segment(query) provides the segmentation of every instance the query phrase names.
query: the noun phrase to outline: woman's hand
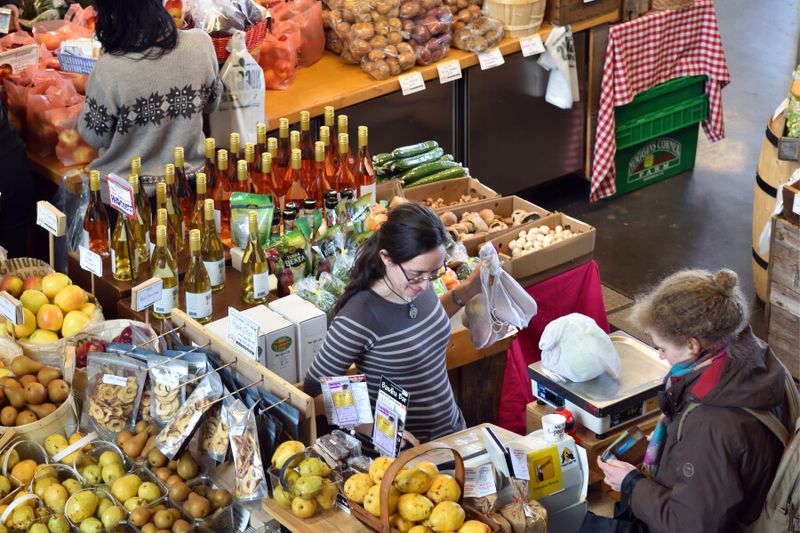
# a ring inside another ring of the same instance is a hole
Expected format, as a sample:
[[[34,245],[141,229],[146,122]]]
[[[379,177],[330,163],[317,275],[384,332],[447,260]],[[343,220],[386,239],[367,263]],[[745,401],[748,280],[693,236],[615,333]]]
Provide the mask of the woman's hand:
[[[20,30],[19,19],[19,11],[18,7],[14,4],[8,4],[1,6],[8,9],[11,11],[11,16],[9,28],[9,33]]]
[[[621,484],[627,475],[632,471],[637,470],[637,468],[633,465],[611,458],[606,462],[602,461],[600,457],[597,457],[597,466],[602,470],[605,476],[604,482],[616,491],[620,491]]]
[[[480,275],[481,263],[479,262],[473,271],[466,280],[457,287],[460,296],[465,303],[469,303],[471,299],[481,293],[482,288]]]

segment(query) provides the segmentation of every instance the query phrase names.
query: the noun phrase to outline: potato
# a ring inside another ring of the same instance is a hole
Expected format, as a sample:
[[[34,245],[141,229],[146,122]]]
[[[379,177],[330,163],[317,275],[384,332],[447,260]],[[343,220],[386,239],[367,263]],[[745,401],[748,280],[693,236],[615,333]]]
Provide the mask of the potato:
[[[405,1],[400,7],[399,11],[399,15],[401,19],[410,19],[415,18],[423,14],[424,10],[422,6],[418,3],[412,0],[410,1]]]
[[[456,4],[458,8],[462,10],[468,8],[470,4],[468,0],[457,0]]]
[[[384,52],[381,50],[374,49],[376,50],[371,50],[367,56],[368,60],[373,62],[378,61],[385,60],[386,56]]]
[[[453,29],[456,30],[462,30],[464,29],[466,25],[464,22],[460,21],[455,21],[453,24]]]
[[[399,74],[403,71],[400,64],[398,59],[394,58],[388,58],[386,61],[390,69],[390,73],[393,77]]]
[[[389,0],[381,0],[376,3],[374,7],[378,14],[386,16],[397,9],[395,3]]]
[[[387,36],[391,32],[388,22],[385,20],[381,20],[374,23],[374,30],[377,35]]]
[[[351,24],[347,22],[339,22],[334,28],[336,32],[340,36],[347,36],[349,37],[351,29]]]
[[[364,40],[358,39],[354,39],[350,44],[349,49],[352,54],[357,57],[362,57],[370,52],[373,48],[370,43]]]
[[[402,69],[405,70],[412,68],[416,62],[416,56],[413,50],[410,52],[400,52],[398,60],[399,64]],[[401,44],[406,44],[405,42]]]
[[[403,38],[401,33],[397,32],[389,32],[387,37],[389,44],[397,46],[399,44],[403,42]]]
[[[360,39],[368,41],[375,35],[375,29],[373,24],[367,23],[357,23],[352,26],[350,34],[352,39]]]
[[[386,79],[391,76],[390,68],[385,61],[377,61],[373,62],[367,62],[365,66],[368,73],[378,80],[382,80]]]

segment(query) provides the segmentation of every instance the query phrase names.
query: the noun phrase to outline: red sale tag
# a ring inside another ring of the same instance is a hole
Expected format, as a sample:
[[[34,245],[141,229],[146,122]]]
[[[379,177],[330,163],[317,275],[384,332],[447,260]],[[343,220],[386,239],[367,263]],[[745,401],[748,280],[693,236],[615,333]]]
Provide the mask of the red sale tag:
[[[109,194],[109,202],[111,206],[127,216],[127,218],[135,218],[133,190],[129,182],[120,177],[115,174],[111,173],[106,178],[108,184]]]

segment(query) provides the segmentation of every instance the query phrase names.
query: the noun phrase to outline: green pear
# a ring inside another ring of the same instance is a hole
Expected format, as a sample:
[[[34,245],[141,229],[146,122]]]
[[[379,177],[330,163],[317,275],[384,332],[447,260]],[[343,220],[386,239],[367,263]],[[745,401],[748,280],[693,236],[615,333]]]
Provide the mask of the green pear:
[[[50,533],[70,533],[71,528],[65,516],[59,514],[51,516],[48,522],[47,526]]]

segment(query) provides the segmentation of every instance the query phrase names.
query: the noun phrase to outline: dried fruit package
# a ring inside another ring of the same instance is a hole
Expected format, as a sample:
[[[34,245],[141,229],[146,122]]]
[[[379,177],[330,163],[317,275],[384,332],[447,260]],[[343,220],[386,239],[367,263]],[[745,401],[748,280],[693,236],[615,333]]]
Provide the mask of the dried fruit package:
[[[156,355],[148,355],[147,359],[150,388],[150,414],[153,421],[162,426],[171,421],[185,400],[185,386],[181,386],[189,378],[189,365],[184,360]]]
[[[202,379],[190,396],[181,406],[171,421],[160,431],[155,440],[155,446],[166,456],[171,460],[178,455],[183,448],[190,440],[203,416],[217,399],[223,394],[223,387],[218,373],[212,373]]]
[[[241,401],[237,400],[227,408],[227,418],[230,435],[230,444],[234,460],[236,480],[234,493],[236,498],[243,502],[248,501],[259,500],[268,495],[268,488],[259,446],[255,413],[254,409],[248,409]]]
[[[89,353],[87,366],[88,384],[81,420],[81,427],[86,432],[97,431],[104,440],[112,440],[116,434],[124,430],[133,431],[136,421],[136,414],[143,390],[147,373],[146,367],[134,359],[120,354],[98,353]]]
[[[209,411],[205,419],[202,432],[199,441],[199,450],[202,455],[218,463],[224,462],[229,448],[229,429],[227,417],[227,404],[232,403],[232,400],[227,399],[222,402],[215,404]]]

